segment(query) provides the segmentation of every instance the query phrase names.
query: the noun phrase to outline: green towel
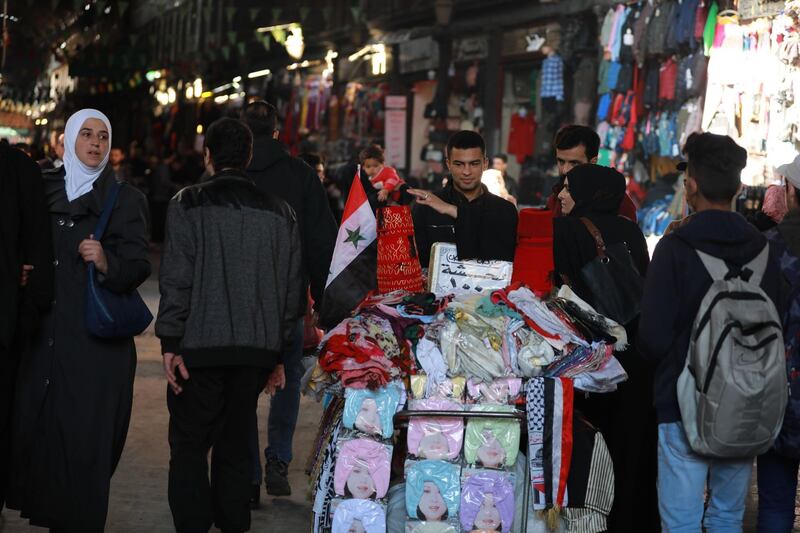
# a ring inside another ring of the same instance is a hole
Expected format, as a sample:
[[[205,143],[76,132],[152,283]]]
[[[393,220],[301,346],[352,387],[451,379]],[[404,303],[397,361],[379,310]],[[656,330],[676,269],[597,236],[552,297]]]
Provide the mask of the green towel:
[[[704,47],[704,55],[709,56],[714,43],[717,20],[717,15],[719,11],[719,7],[716,1],[714,1],[710,8],[703,35]]]

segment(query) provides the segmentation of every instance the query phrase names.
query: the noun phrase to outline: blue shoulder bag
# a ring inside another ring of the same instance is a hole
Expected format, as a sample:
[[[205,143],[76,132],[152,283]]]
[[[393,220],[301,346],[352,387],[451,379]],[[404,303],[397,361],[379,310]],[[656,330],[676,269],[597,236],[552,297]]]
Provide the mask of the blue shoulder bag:
[[[113,339],[131,338],[143,332],[149,325],[154,317],[139,294],[135,289],[128,293],[116,293],[103,288],[97,281],[96,269],[94,263],[89,263],[86,297],[85,321],[86,327],[90,334],[100,338]],[[101,241],[115,204],[120,189],[122,185],[115,181],[107,198],[94,232],[94,239]]]

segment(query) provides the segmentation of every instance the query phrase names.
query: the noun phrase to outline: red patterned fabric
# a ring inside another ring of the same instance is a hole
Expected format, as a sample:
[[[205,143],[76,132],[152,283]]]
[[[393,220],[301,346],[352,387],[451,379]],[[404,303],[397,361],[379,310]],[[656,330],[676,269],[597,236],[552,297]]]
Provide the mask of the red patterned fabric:
[[[409,206],[390,206],[378,209],[378,230],[377,275],[378,289],[380,293],[387,293],[396,290],[405,290],[413,292],[421,292],[423,288],[422,273],[415,241],[411,210]]]

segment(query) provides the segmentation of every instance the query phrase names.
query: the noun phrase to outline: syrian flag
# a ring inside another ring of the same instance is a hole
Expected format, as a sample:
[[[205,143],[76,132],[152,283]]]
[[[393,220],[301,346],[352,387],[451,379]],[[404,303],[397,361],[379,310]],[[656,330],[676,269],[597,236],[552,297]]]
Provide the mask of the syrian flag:
[[[377,289],[377,228],[376,219],[361,182],[359,166],[356,172],[347,200],[333,255],[322,303],[319,322],[323,328],[330,329],[348,317],[369,292]]]

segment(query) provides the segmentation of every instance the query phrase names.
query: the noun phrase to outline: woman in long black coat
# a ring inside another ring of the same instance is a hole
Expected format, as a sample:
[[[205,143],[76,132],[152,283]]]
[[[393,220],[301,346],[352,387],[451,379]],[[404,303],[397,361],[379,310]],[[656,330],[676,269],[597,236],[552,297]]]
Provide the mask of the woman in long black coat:
[[[52,532],[91,533],[104,531],[109,496],[110,480],[120,458],[126,438],[131,413],[136,356],[133,338],[107,340],[93,337],[84,324],[88,261],[96,263],[99,283],[111,292],[123,293],[135,290],[149,275],[146,198],[134,188],[123,183],[101,242],[92,239],[105,199],[116,178],[107,163],[112,131],[108,120],[100,111],[85,109],[74,114],[66,124],[64,167],[43,174],[54,244],[55,298],[30,349],[21,362],[14,427],[15,433],[9,507],[21,510],[32,525],[51,528]]]
[[[615,498],[608,525],[608,532],[660,531],[656,487],[657,461],[657,428],[652,394],[653,370],[633,348],[638,318],[625,325],[630,348],[615,355],[627,372],[629,380],[619,385],[617,392],[602,394],[587,394],[576,392],[575,406],[604,436],[614,463],[615,477]],[[645,239],[636,223],[619,215],[619,207],[625,194],[626,184],[624,176],[612,168],[589,164],[576,167],[567,174],[564,189],[559,195],[563,216],[554,219],[554,272],[557,283],[568,283],[578,296],[591,304],[596,298],[581,276],[582,268],[597,257],[597,244],[580,218],[585,217],[597,227],[606,245],[625,243],[640,275],[644,277],[650,259]]]

